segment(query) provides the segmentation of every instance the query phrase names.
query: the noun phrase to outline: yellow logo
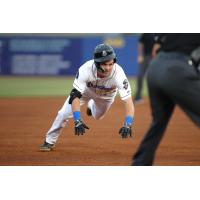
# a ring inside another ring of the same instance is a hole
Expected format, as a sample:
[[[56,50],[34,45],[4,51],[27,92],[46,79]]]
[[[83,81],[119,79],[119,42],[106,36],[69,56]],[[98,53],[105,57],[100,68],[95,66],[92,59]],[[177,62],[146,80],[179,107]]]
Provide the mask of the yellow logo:
[[[109,37],[105,39],[104,42],[105,43],[110,45],[115,48],[123,48],[125,46],[125,42],[124,38],[120,37],[114,37],[116,38]]]

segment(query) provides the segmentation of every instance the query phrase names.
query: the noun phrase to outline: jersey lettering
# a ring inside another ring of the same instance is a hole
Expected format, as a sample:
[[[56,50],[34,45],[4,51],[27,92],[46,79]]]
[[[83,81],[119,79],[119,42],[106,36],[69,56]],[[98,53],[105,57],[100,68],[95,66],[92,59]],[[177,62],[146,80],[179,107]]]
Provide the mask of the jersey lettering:
[[[101,96],[108,94],[110,94],[116,92],[116,86],[108,87],[102,85],[98,85],[95,83],[91,82],[87,82],[87,87],[92,88],[96,89],[95,90],[95,93]]]

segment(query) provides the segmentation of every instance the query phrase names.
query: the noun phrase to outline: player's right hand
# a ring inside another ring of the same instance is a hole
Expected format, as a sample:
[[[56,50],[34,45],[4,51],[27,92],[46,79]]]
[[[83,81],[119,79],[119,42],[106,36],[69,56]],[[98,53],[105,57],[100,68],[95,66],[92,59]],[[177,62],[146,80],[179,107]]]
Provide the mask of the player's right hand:
[[[124,125],[121,129],[120,127],[119,134],[121,135],[122,139],[130,137],[132,137],[132,131],[131,126]]]
[[[80,120],[77,120],[74,122],[75,126],[74,131],[75,129],[75,135],[79,135],[77,136],[82,135],[85,133],[85,129],[89,129],[89,127]]]

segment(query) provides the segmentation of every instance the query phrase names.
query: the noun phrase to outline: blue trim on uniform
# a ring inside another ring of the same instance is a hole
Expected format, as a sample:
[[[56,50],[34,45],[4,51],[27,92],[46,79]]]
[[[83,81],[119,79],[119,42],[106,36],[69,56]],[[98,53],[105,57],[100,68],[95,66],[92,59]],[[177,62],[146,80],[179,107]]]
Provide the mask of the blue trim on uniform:
[[[80,120],[80,111],[77,111],[73,112],[73,117],[75,121]]]
[[[134,120],[132,116],[126,116],[125,121],[125,125],[132,125],[133,121]]]

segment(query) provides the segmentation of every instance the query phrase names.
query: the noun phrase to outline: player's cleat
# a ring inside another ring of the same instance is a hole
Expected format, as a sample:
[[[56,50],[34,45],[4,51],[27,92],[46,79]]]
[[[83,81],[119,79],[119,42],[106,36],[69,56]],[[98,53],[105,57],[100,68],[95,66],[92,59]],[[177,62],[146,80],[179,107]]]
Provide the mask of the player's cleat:
[[[55,144],[50,144],[45,141],[40,147],[40,151],[45,151],[43,152],[51,151],[55,146]]]
[[[88,116],[92,116],[92,113],[90,107],[89,109],[88,107],[86,112]]]

